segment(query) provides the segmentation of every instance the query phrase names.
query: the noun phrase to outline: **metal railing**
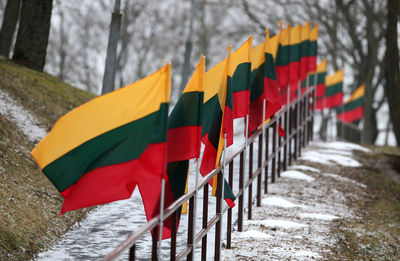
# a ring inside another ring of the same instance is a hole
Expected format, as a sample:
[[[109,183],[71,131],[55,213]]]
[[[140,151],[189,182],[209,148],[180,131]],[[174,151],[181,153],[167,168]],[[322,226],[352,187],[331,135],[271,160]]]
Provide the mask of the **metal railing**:
[[[247,191],[247,218],[252,219],[253,191],[253,184],[256,180],[256,207],[261,206],[262,187],[264,179],[264,193],[268,192],[269,181],[273,183],[294,159],[301,155],[301,151],[313,138],[313,130],[315,106],[315,86],[308,88],[306,92],[295,99],[289,105],[285,105],[273,118],[249,138],[247,144],[249,154],[248,169],[248,176],[245,180],[245,144],[225,160],[226,165],[217,168],[202,178],[198,185],[198,191],[203,191],[202,206],[202,226],[198,232],[194,227],[196,216],[194,209],[195,188],[190,190],[164,210],[163,220],[172,217],[172,231],[169,249],[170,255],[170,260],[193,260],[195,245],[201,246],[201,260],[207,260],[208,240],[209,231],[215,227],[214,260],[220,260],[222,235],[221,230],[222,218],[227,214],[226,235],[226,248],[231,248],[231,235],[233,228],[233,213],[229,206],[222,206],[222,175],[224,170],[229,184],[233,189],[234,175],[238,175],[238,191],[234,192],[237,199],[237,231],[243,231],[244,209],[245,205],[244,196]],[[135,260],[136,242],[152,230],[152,260],[158,260],[157,245],[158,228],[161,218],[157,216],[133,233],[113,251],[101,260],[113,260],[129,249],[129,260]],[[187,200],[189,202],[188,229],[186,238],[180,238],[186,246],[177,254],[177,236],[176,229],[180,208]],[[218,175],[216,199],[216,214],[209,218],[209,180]],[[280,137],[278,129],[278,124],[285,124],[286,136]],[[258,146],[257,167],[253,166],[254,152],[254,146]],[[234,161],[239,160],[239,172],[234,174]]]

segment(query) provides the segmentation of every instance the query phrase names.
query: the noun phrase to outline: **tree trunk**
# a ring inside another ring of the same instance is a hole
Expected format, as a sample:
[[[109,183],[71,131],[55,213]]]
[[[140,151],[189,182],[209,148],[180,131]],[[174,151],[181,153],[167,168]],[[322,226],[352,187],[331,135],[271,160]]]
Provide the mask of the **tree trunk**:
[[[387,3],[387,21],[388,21],[386,33],[386,42],[385,65],[384,67],[385,71],[386,84],[385,85],[385,93],[388,100],[390,116],[391,121],[393,126],[393,130],[396,138],[397,146],[400,146],[400,78],[399,55],[398,43],[397,40],[398,35],[397,22],[400,9],[400,5],[398,0],[388,0]]]
[[[9,58],[12,43],[20,12],[21,0],[8,0],[5,10],[3,18],[3,22],[0,33],[0,54],[8,58]]]
[[[17,38],[14,50],[13,60],[18,63],[39,71],[42,71],[45,63],[46,53],[49,35],[52,7],[52,0],[23,0],[21,11],[20,22]]]

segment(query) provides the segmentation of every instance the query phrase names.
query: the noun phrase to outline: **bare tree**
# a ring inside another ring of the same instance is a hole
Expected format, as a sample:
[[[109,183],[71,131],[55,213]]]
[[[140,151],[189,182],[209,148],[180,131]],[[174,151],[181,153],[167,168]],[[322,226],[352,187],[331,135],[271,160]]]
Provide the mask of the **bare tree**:
[[[385,91],[388,101],[391,121],[393,126],[394,132],[396,138],[397,144],[400,148],[400,76],[399,59],[398,36],[398,17],[400,14],[400,5],[398,0],[387,0],[387,18],[386,41],[386,49],[384,67],[386,84],[385,82]]]
[[[16,43],[14,49],[13,60],[21,64],[36,70],[42,71],[45,63],[47,45],[49,36],[52,7],[52,0],[23,0],[21,10],[20,20]]]
[[[4,14],[3,19],[3,23],[0,32],[0,54],[8,58],[10,54],[11,47],[15,32],[19,18],[20,9],[21,5],[21,0],[8,0],[6,5]]]

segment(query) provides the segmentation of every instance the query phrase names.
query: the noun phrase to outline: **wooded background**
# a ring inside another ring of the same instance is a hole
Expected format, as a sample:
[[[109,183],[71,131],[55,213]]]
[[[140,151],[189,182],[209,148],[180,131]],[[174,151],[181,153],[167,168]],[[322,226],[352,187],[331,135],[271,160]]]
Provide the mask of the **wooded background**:
[[[250,35],[254,35],[256,44],[264,40],[265,28],[269,28],[273,35],[279,32],[279,20],[294,25],[308,21],[320,25],[319,30],[318,54],[320,60],[328,58],[328,74],[344,67],[345,72],[344,89],[345,97],[363,83],[366,85],[363,130],[364,142],[375,143],[379,137],[380,144],[387,142],[391,135],[395,136],[400,145],[400,80],[398,44],[399,38],[398,28],[400,11],[398,0],[337,0],[333,1],[313,0],[260,0],[197,0],[193,32],[192,50],[189,70],[191,74],[202,52],[206,57],[206,70],[226,56],[226,48],[229,43],[234,49],[240,46]],[[0,53],[22,64],[30,66],[30,59],[39,59],[37,63],[32,63],[30,67],[50,73],[71,84],[83,89],[99,94],[101,90],[111,15],[114,8],[114,1],[104,0],[95,1],[85,0],[78,1],[70,0],[9,0],[11,6],[7,6],[7,0],[0,0],[0,19],[3,23],[0,33]],[[121,0],[122,21],[120,38],[117,56],[117,65],[115,86],[121,87],[140,79],[153,72],[166,61],[172,62],[172,101],[176,101],[180,93],[181,75],[191,13],[191,1],[183,0]],[[37,57],[38,50],[32,58],[20,51],[28,43],[40,49],[46,46],[44,56]],[[41,28],[40,33],[29,32],[29,28]],[[46,35],[46,22],[50,30]]]

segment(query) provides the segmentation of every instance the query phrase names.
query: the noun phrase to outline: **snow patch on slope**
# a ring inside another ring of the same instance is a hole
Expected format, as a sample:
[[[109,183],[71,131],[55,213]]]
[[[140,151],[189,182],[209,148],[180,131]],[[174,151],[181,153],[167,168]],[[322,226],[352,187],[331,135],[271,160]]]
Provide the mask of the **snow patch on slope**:
[[[18,126],[18,127],[28,138],[32,142],[36,143],[43,138],[46,134],[46,130],[40,127],[37,119],[32,115],[28,111],[15,100],[9,96],[6,92],[0,90],[0,113],[9,120]]]

